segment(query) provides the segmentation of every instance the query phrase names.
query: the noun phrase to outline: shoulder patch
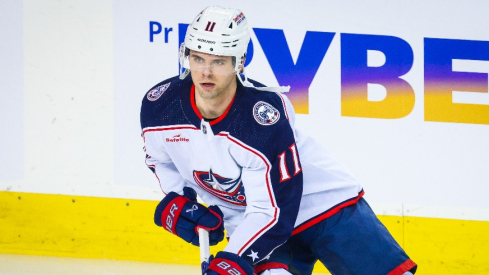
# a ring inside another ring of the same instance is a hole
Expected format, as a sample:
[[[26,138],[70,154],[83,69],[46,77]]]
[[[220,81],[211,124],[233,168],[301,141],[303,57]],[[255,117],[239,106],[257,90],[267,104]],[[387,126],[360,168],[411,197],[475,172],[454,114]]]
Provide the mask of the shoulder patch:
[[[259,101],[254,105],[253,110],[253,114],[255,119],[259,124],[264,125],[266,126],[275,124],[279,119],[280,118],[280,114],[278,110],[268,103],[261,101]]]
[[[171,82],[164,84],[155,88],[151,90],[147,93],[147,99],[151,101],[155,101],[160,98],[163,93],[167,90],[171,83]]]

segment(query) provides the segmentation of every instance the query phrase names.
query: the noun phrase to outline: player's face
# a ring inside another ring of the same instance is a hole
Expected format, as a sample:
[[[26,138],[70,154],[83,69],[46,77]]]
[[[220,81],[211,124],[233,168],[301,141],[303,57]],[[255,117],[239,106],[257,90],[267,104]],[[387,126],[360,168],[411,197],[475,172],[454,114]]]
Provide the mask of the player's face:
[[[233,93],[236,88],[236,77],[232,57],[228,56],[217,56],[194,51],[190,51],[189,58],[189,63],[192,79],[198,94],[204,99],[216,99],[224,96],[228,93]]]

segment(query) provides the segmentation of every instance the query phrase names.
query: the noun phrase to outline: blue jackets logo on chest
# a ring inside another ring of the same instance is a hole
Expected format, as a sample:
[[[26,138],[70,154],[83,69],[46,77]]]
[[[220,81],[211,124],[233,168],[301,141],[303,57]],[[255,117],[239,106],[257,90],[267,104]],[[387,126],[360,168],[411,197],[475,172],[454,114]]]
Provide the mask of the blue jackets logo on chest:
[[[202,188],[208,192],[222,200],[232,204],[239,205],[246,205],[246,199],[244,187],[241,180],[241,175],[236,179],[232,179],[223,177],[217,174],[213,173],[211,168],[210,172],[198,171],[193,171],[194,178],[197,184]]]

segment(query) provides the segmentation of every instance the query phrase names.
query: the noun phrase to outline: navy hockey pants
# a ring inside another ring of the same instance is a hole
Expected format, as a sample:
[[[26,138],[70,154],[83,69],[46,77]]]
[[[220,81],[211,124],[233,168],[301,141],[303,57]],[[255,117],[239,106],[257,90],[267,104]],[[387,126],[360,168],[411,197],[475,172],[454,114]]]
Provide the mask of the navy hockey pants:
[[[290,273],[300,275],[311,274],[315,263],[319,260],[332,274],[345,275],[351,274],[356,275],[393,275],[402,274],[407,271],[416,272],[417,265],[410,259],[375,215],[366,201],[362,197],[357,203],[342,209],[337,213],[293,236],[283,245],[276,249],[268,259],[258,265],[277,266],[286,265]]]

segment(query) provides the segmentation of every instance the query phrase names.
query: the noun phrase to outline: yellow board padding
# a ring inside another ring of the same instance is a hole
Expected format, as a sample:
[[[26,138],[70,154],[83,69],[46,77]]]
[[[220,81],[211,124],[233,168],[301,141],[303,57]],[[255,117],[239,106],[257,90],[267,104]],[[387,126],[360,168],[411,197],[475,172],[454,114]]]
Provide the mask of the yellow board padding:
[[[25,193],[0,192],[0,253],[61,256],[88,258],[100,258],[126,260],[191,264],[199,265],[200,259],[199,248],[189,244],[159,227],[154,224],[153,219],[154,210],[158,202],[151,201],[73,196]],[[213,252],[224,247],[224,241],[217,248],[213,247]]]
[[[489,222],[446,219],[440,219],[413,217],[405,217],[404,230],[404,247],[411,257],[418,263],[420,274],[456,274],[485,275],[489,274]]]
[[[153,213],[158,202],[154,201],[44,194],[6,192],[0,192],[0,253],[59,256],[63,257],[97,258],[138,261],[200,265],[199,249],[170,234],[153,223]],[[419,274],[489,274],[489,222],[427,218],[390,216],[378,216],[395,238],[418,265]],[[225,241],[210,249],[214,255],[226,245]],[[314,271],[327,273],[327,269],[318,263]]]

